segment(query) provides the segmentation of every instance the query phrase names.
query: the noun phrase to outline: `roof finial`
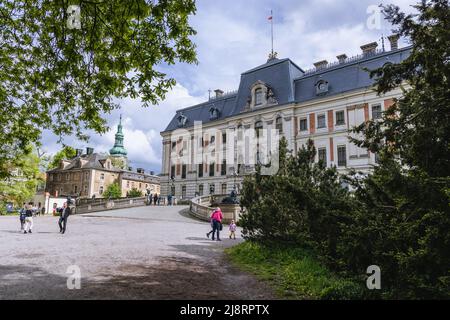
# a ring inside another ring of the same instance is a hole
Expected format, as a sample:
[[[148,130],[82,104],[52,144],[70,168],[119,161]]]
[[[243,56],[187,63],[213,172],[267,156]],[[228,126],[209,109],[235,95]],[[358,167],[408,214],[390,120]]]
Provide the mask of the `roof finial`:
[[[122,114],[120,114],[120,118],[119,123],[121,125],[122,118]]]

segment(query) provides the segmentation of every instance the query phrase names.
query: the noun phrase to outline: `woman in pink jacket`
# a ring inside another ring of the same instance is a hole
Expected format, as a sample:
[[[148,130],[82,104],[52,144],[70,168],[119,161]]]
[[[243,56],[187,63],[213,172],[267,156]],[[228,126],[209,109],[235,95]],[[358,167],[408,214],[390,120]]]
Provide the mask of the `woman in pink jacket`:
[[[218,207],[214,210],[211,216],[212,226],[213,227],[212,234],[212,240],[215,240],[215,234],[217,231],[217,241],[221,241],[219,234],[219,233],[221,226],[221,222],[223,218],[223,215],[221,209]]]

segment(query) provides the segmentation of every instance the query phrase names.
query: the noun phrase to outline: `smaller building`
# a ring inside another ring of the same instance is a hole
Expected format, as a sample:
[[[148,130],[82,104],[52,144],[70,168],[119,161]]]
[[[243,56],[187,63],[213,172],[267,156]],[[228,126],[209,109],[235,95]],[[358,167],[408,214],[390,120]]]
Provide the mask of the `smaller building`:
[[[80,198],[102,198],[104,193],[110,184],[117,183],[121,189],[121,196],[126,197],[129,191],[133,189],[140,190],[143,195],[150,193],[160,195],[160,180],[159,176],[145,173],[144,169],[139,168],[134,172],[128,166],[127,152],[123,145],[124,136],[120,119],[114,147],[110,150],[110,154],[104,154],[94,153],[94,148],[86,148],[86,152],[84,155],[82,149],[77,149],[77,155],[72,159],[61,161],[58,168],[47,171],[47,178],[45,191],[56,197],[61,196],[69,196]]]

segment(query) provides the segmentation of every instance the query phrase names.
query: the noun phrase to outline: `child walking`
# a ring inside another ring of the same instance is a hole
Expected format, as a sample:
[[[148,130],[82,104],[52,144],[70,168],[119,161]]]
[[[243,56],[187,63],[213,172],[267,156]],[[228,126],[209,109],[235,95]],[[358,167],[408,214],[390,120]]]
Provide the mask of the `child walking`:
[[[230,235],[229,236],[230,239],[236,239],[235,233],[236,231],[236,225],[234,220],[232,220],[229,226]]]

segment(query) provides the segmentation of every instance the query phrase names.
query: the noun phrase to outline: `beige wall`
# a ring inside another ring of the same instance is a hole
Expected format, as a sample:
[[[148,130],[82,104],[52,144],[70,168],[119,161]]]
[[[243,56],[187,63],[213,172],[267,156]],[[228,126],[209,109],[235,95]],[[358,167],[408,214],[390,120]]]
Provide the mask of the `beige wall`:
[[[137,181],[129,179],[122,179],[121,183],[122,197],[126,197],[127,196],[127,192],[134,188],[138,189],[138,190],[142,191],[143,195],[147,194],[147,189],[150,189],[152,194],[156,193],[160,195],[160,185],[152,183],[147,182]]]

